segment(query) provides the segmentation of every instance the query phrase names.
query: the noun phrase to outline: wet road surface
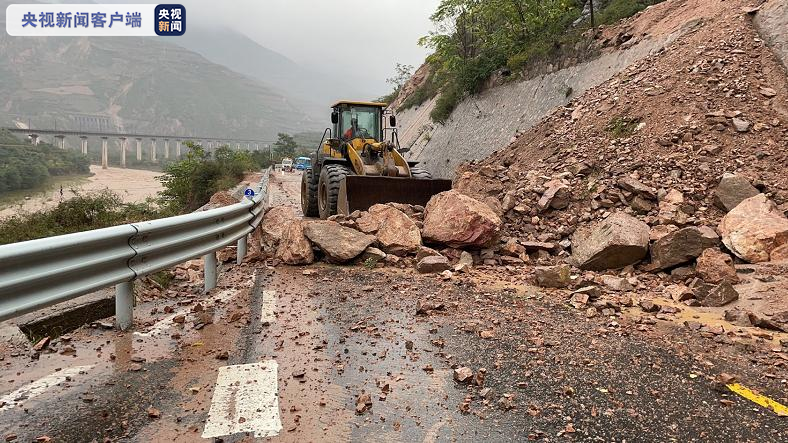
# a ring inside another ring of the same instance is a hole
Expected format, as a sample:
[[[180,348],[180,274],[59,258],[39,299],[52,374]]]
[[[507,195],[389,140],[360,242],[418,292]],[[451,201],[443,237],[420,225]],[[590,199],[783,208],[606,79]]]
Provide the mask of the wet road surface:
[[[135,332],[124,333],[88,326],[61,338],[36,357],[26,351],[0,355],[0,436],[11,441],[177,441],[408,441],[678,441],[788,441],[787,419],[736,395],[715,380],[722,373],[735,374],[741,382],[786,405],[786,365],[764,359],[753,344],[728,345],[667,322],[646,321],[631,312],[590,318],[538,289],[516,284],[516,272],[500,272],[493,285],[490,270],[480,269],[467,277],[446,280],[394,268],[316,265],[305,268],[273,267],[261,261],[226,268],[215,291],[147,301],[135,307]],[[453,378],[466,367],[473,376],[461,383]]]

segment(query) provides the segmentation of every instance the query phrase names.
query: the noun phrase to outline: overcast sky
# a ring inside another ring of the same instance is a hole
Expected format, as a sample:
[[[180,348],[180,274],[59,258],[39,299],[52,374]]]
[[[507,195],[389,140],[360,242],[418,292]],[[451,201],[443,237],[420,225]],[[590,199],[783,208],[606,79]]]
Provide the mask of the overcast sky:
[[[205,26],[218,26],[229,27],[245,34],[263,46],[276,51],[303,65],[320,70],[345,70],[348,78],[354,78],[362,88],[382,95],[390,89],[384,80],[393,74],[395,63],[400,62],[418,67],[429,52],[417,45],[417,40],[433,29],[430,19],[440,0],[179,0],[187,9],[187,22]],[[97,0],[96,2],[132,3],[130,0]],[[142,0],[146,3],[162,3]]]

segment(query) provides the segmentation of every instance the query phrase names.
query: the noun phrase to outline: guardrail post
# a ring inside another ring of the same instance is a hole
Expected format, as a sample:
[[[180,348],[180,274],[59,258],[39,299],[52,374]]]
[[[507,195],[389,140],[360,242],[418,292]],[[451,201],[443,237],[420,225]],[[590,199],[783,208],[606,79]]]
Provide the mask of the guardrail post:
[[[130,328],[133,323],[133,310],[134,300],[133,281],[131,282],[125,282],[117,284],[115,288],[115,301],[116,325],[120,330],[124,331]]]
[[[215,250],[205,255],[204,256],[204,281],[205,291],[207,292],[217,287],[217,274],[218,262]]]
[[[244,259],[247,254],[247,243],[248,235],[244,235],[243,237],[239,238],[237,243],[236,260],[236,264],[242,264]]]

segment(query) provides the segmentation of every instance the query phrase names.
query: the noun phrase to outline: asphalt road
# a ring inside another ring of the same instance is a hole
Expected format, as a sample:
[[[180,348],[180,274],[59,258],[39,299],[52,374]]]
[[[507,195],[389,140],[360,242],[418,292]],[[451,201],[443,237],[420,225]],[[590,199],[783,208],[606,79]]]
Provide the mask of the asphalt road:
[[[788,419],[735,394],[714,380],[720,373],[736,374],[740,382],[786,404],[786,366],[766,366],[754,345],[726,345],[674,324],[647,322],[632,314],[590,318],[536,289],[483,283],[473,276],[446,281],[394,268],[374,269],[317,265],[308,268],[270,267],[261,261],[227,268],[215,292],[150,300],[137,306],[135,332],[122,333],[88,326],[72,333],[35,359],[26,352],[7,353],[0,361],[0,436],[13,441],[159,441],[423,441],[676,441],[755,442],[788,441]],[[455,382],[454,368],[468,367],[475,381]],[[511,272],[478,270],[487,273],[501,272],[500,282],[512,281]],[[280,186],[281,193],[295,186]]]

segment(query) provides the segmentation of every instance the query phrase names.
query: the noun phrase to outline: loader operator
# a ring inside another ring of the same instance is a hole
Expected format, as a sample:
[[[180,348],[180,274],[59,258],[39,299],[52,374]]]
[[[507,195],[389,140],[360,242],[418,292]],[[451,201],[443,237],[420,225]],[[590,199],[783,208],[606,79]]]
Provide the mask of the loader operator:
[[[351,140],[355,138],[371,138],[367,129],[363,127],[359,128],[358,121],[358,116],[351,117],[351,125],[343,134],[344,140]]]
[[[351,140],[358,132],[358,118],[356,117],[352,117],[351,120],[351,126],[346,130],[344,134],[344,138],[347,140]]]

